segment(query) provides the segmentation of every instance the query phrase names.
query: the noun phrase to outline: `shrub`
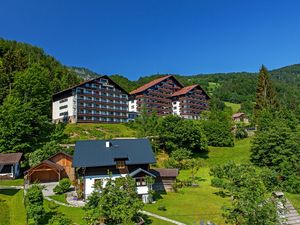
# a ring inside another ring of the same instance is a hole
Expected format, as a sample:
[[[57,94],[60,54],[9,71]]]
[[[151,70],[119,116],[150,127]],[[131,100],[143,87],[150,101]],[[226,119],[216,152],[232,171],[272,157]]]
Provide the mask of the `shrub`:
[[[213,178],[212,178],[211,182],[211,186],[220,188],[224,188],[224,181],[222,179],[215,177]]]
[[[53,190],[55,194],[61,194],[65,193],[70,189],[71,185],[71,183],[69,179],[65,178],[61,180],[60,180],[58,185],[56,186],[55,187]]]
[[[59,213],[55,215],[49,220],[48,225],[65,225],[72,224],[72,221],[68,218],[64,216],[66,215]]]
[[[160,207],[159,205],[157,209],[161,211],[166,211],[167,210],[165,205],[160,205]]]
[[[45,212],[43,206],[43,200],[42,187],[38,185],[32,185],[27,191],[25,198],[25,205],[27,213],[28,218],[30,222],[30,224],[40,224],[44,216]]]

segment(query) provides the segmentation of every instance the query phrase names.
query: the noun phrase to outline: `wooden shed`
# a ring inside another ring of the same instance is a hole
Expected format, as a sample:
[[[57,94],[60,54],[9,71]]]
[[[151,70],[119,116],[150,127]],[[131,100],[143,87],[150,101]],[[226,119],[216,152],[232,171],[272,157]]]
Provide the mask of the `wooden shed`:
[[[0,180],[9,179],[14,179],[19,176],[20,172],[20,162],[22,157],[22,153],[8,153],[4,154],[0,154]]]
[[[25,172],[25,178],[28,184],[35,182],[47,183],[48,182],[56,182],[62,179],[63,178],[69,178],[70,180],[74,180],[74,168],[72,168],[72,156],[63,152],[60,152],[43,161],[39,164],[31,168]]]
[[[150,172],[156,176],[155,182],[153,186],[154,191],[155,190],[162,191],[173,191],[173,185],[175,182],[178,175],[179,170],[177,169],[171,169],[159,168],[161,169],[156,168],[155,169],[151,169]]]

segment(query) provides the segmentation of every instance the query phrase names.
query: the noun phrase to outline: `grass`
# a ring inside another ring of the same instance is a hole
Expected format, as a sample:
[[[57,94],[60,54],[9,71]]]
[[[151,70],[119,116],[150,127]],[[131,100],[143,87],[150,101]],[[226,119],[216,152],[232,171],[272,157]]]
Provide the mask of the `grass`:
[[[300,194],[297,194],[285,193],[285,196],[289,199],[292,204],[296,209],[298,212],[299,214],[300,212]]]
[[[204,221],[210,221],[219,224],[225,224],[224,220],[222,216],[222,206],[229,204],[229,199],[221,197],[218,193],[219,193],[219,189],[212,187],[210,183],[211,178],[209,174],[209,167],[204,167],[199,170],[197,174],[198,182],[200,187],[192,187],[184,188],[180,189],[178,193],[172,192],[165,194],[161,194],[156,203],[146,205],[145,210],[188,224],[199,224],[201,220]],[[188,177],[191,172],[187,170],[183,170],[179,175],[179,179],[184,179]],[[158,206],[165,206],[167,210],[163,211],[158,210]]]
[[[229,102],[225,102],[225,105],[231,107],[232,108],[232,112],[235,113],[237,113],[240,109],[241,108],[241,104],[238,104]]]
[[[87,140],[104,139],[108,139],[120,137],[135,137],[136,135],[136,131],[124,124],[68,124],[65,129],[65,134],[69,135],[68,143],[74,143],[79,140]]]
[[[215,165],[222,164],[223,164],[229,161],[234,161],[237,163],[247,163],[249,162],[250,154],[251,138],[245,138],[247,139],[237,140],[235,142],[235,146],[233,147],[215,147],[209,146],[209,152],[207,153],[203,153],[199,154],[200,157],[205,159],[205,165],[210,167]]]
[[[166,194],[161,194],[155,204],[146,205],[145,210],[188,224],[199,224],[201,220],[204,221],[210,221],[219,224],[226,224],[222,216],[222,207],[230,203],[230,200],[221,196],[218,188],[215,188],[210,185],[211,178],[209,174],[209,169],[215,165],[223,164],[229,161],[233,161],[237,163],[245,163],[249,162],[251,138],[241,140],[237,140],[234,147],[209,147],[209,152],[196,155],[196,157],[202,158],[204,162],[204,167],[200,168],[196,176],[198,181],[199,187],[190,187],[181,189],[177,194],[173,192]],[[178,179],[187,179],[190,175],[190,170],[181,170]],[[165,206],[167,210],[163,211],[157,210],[160,205]],[[164,158],[166,158],[165,153],[163,153]]]
[[[84,224],[82,219],[84,215],[84,210],[81,208],[72,207],[68,207],[60,205],[58,205],[54,203],[47,200],[44,200],[44,205],[45,209],[48,213],[52,210],[50,210],[51,206],[55,205],[57,207],[56,210],[56,211],[64,214],[67,218],[71,219],[73,223],[80,224]]]
[[[12,180],[0,180],[0,186],[23,186],[24,182],[24,179],[16,179]]]
[[[25,209],[23,203],[23,190],[10,190],[6,189],[8,190],[0,190],[0,225],[25,225],[26,215]]]
[[[48,197],[59,202],[61,202],[67,204],[69,203],[66,201],[66,194],[58,194],[60,195],[56,195],[50,196]]]

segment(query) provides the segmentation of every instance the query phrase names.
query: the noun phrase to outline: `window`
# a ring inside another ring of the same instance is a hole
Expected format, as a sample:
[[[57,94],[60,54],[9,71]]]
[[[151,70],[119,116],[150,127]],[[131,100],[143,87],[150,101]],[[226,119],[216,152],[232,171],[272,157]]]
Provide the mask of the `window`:
[[[68,101],[68,99],[66,98],[61,100],[60,99],[59,103],[63,103]]]
[[[60,110],[63,109],[67,108],[68,106],[69,105],[64,105],[59,107]]]
[[[102,83],[107,83],[109,81],[106,79],[101,78],[100,81]]]
[[[119,169],[125,169],[126,165],[125,166],[125,161],[123,160],[117,160],[116,163],[116,168]]]
[[[68,110],[67,112],[63,112],[58,115],[60,116],[68,116]]]
[[[135,178],[136,182],[136,186],[146,186],[146,182],[144,178],[142,177],[137,177],[139,178]]]

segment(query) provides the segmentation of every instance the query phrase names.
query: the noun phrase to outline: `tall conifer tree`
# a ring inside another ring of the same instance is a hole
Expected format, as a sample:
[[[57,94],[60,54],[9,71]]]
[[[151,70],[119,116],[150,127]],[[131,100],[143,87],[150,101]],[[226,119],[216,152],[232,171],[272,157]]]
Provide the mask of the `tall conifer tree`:
[[[265,109],[270,108],[268,109],[276,108],[278,105],[276,94],[272,86],[271,77],[271,76],[267,69],[263,64],[258,75],[258,80],[256,92],[256,98],[255,113],[256,117],[262,109]]]

